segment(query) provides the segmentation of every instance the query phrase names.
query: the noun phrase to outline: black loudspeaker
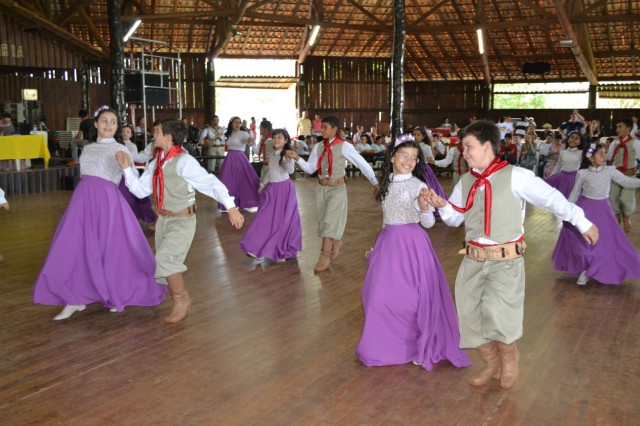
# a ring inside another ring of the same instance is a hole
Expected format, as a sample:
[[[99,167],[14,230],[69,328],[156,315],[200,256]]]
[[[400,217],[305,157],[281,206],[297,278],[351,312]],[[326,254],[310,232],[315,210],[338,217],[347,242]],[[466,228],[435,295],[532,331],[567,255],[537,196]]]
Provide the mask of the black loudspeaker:
[[[168,73],[155,73],[145,73],[145,85],[147,86],[145,92],[147,106],[167,106],[170,102]],[[125,74],[125,102],[130,103],[143,103],[143,93],[142,91],[143,81],[141,73]]]
[[[522,67],[522,72],[525,74],[543,74],[547,73],[551,71],[551,64],[547,62],[539,62],[531,63],[525,62]]]

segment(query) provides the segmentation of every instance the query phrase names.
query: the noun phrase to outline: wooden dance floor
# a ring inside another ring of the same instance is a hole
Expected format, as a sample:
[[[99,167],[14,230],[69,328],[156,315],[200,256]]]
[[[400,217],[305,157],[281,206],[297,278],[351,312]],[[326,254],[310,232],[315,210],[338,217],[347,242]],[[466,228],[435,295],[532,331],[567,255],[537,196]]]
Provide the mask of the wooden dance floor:
[[[0,251],[6,260],[0,266],[0,422],[4,425],[486,425],[628,425],[640,422],[640,282],[630,280],[619,286],[604,286],[591,282],[585,287],[577,287],[574,277],[555,271],[550,258],[561,223],[547,212],[530,207],[526,223],[528,248],[526,256],[527,280],[524,335],[520,341],[521,373],[515,388],[505,392],[496,380],[483,388],[472,388],[466,379],[481,367],[477,356],[470,352],[474,367],[459,370],[442,361],[430,373],[414,365],[368,368],[360,364],[354,354],[363,322],[359,293],[367,267],[363,253],[372,245],[381,226],[381,208],[371,198],[371,186],[360,176],[349,181],[349,214],[343,252],[330,271],[314,276],[313,268],[319,253],[313,197],[314,181],[309,178],[295,180],[303,224],[303,250],[297,259],[281,264],[262,265],[244,255],[237,246],[244,232],[233,230],[226,217],[217,212],[213,201],[200,196],[196,237],[186,262],[190,270],[184,276],[194,301],[191,316],[173,327],[162,322],[171,305],[168,300],[156,308],[128,308],[118,315],[96,304],[64,321],[51,321],[61,308],[32,304],[32,288],[45,257],[54,231],[72,192],[55,192],[10,198],[11,212],[0,211]],[[446,272],[452,289],[461,257],[457,254],[464,232],[438,223],[428,232]],[[631,241],[640,248],[640,213],[633,216]],[[451,180],[442,179],[447,191]],[[248,226],[254,215],[246,214]]]

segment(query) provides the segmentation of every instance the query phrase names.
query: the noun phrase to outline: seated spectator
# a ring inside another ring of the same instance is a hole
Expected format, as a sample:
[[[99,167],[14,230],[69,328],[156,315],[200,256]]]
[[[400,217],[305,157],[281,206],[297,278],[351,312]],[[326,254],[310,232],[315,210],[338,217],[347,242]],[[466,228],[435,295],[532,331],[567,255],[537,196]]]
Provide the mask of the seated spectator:
[[[374,152],[381,153],[385,152],[387,148],[386,145],[386,141],[384,136],[382,135],[377,135],[375,139],[375,143],[373,146]]]
[[[579,114],[578,110],[573,110],[573,112],[571,113],[569,121],[562,123],[559,128],[561,133],[566,140],[567,136],[573,132],[577,132],[582,135],[586,132],[585,126],[585,122],[584,117]]]
[[[442,140],[440,134],[436,133],[434,135],[433,133],[432,147],[436,159],[438,159],[443,158],[446,154],[446,146]]]
[[[56,132],[50,131],[47,142],[48,147],[51,157],[60,157],[61,150],[60,147],[60,132]]]
[[[296,146],[295,145],[296,153],[299,155],[308,155],[310,151],[308,144],[306,143],[304,139],[300,139],[304,136],[299,136],[298,140],[295,140]]]
[[[530,134],[526,134],[524,138],[524,143],[522,144],[520,158],[520,166],[526,168],[533,171],[537,163],[536,148],[534,144],[534,137]]]
[[[368,134],[364,133],[362,133],[360,137],[358,145],[356,145],[356,149],[358,153],[363,154],[369,154],[374,152],[371,138]]]
[[[82,120],[79,126],[79,130],[71,141],[71,148],[72,160],[67,163],[68,166],[75,166],[79,165],[79,148],[83,147],[92,141],[91,135],[95,128],[92,120],[86,110],[79,110],[78,115]]]
[[[545,132],[545,140],[539,146],[538,176],[542,178],[547,161],[547,156],[549,153],[549,151],[554,142],[554,132],[550,131]]]
[[[7,136],[11,135],[15,133],[15,127],[13,126],[12,117],[10,113],[3,113],[2,118],[0,122],[0,136]]]
[[[444,117],[443,121],[440,127],[444,130],[451,130],[452,125],[451,124],[448,117]]]
[[[504,140],[503,144],[500,148],[499,152],[502,158],[512,165],[516,164],[518,159],[517,154],[518,156],[518,149],[517,145],[513,141],[511,133],[507,133]]]

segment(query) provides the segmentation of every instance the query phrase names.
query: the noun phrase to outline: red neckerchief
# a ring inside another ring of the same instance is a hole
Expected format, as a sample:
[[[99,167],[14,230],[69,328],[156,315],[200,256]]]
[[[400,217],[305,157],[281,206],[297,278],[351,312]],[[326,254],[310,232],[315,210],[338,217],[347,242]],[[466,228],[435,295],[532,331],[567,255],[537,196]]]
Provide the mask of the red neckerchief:
[[[620,143],[615,147],[613,155],[611,158],[611,164],[615,163],[615,158],[619,150],[623,148],[623,165],[617,169],[623,172],[627,171],[628,159],[628,150],[627,143],[633,139],[629,134],[628,137],[624,139],[619,138]]]
[[[272,133],[269,133],[265,138],[263,143],[261,143],[260,150],[260,156],[265,164],[268,164],[267,152],[267,148],[266,143],[268,139],[272,138]]]
[[[328,177],[332,176],[332,164],[333,160],[331,148],[335,145],[341,142],[345,141],[337,135],[336,138],[332,142],[324,141],[324,148],[323,152],[319,158],[317,162],[317,168],[319,175],[322,175],[321,163],[326,153],[328,153]]]
[[[161,212],[164,198],[164,179],[162,169],[163,165],[170,159],[184,152],[184,151],[181,145],[174,145],[166,155],[161,160],[161,157],[163,150],[159,148],[156,148],[156,167],[153,174],[153,179],[154,199],[157,211]]]
[[[471,169],[471,173],[476,179],[469,192],[466,202],[466,206],[463,208],[456,206],[449,201],[449,204],[457,211],[461,213],[465,213],[473,206],[474,200],[474,195],[476,191],[480,186],[485,185],[485,204],[484,231],[485,235],[490,236],[490,220],[491,216],[492,194],[491,185],[488,177],[508,165],[508,162],[501,160],[496,155],[496,157],[485,171],[480,174]]]
[[[462,168],[462,163],[464,160],[462,153],[463,155],[463,148],[460,142],[457,145],[456,143],[456,148],[459,150],[460,154],[457,162],[458,172],[459,176],[462,176],[463,173]]]

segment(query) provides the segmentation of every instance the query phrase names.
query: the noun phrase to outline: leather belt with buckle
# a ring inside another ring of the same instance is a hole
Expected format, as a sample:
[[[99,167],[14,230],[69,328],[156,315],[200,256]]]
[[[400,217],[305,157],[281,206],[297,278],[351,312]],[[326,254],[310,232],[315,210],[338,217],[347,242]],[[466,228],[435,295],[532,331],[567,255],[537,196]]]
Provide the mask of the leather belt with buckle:
[[[463,254],[474,260],[481,262],[488,260],[498,261],[501,260],[510,260],[522,257],[526,249],[526,244],[523,240],[519,242],[515,242],[497,245],[487,246],[478,246],[468,242],[465,242],[465,247],[459,251],[459,254]]]
[[[197,209],[196,203],[186,208],[178,212],[173,212],[168,210],[162,209],[159,213],[159,215],[169,217],[189,217],[195,214]]]

